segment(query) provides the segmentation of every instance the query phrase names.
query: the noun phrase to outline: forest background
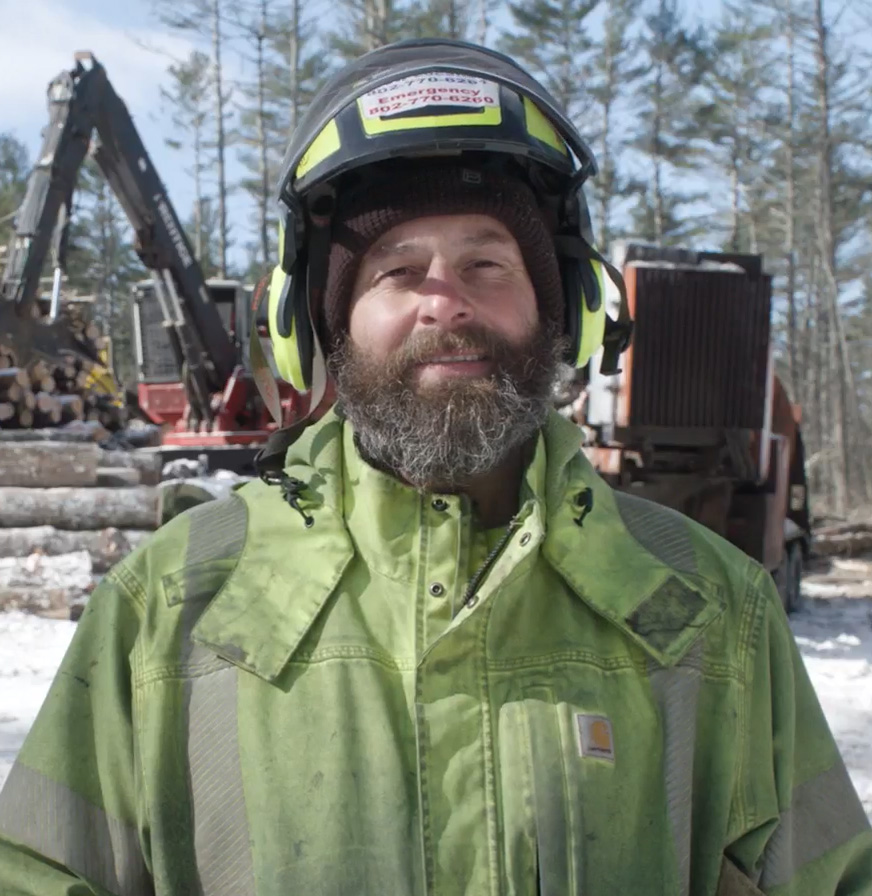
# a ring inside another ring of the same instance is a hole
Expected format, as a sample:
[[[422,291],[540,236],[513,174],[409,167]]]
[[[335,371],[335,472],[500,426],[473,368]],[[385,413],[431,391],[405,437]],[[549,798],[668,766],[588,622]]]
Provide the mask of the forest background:
[[[159,102],[144,116],[123,89],[123,63],[106,69],[137,123],[207,274],[256,281],[275,259],[274,185],[288,139],[319,84],[343,62],[379,45],[405,37],[446,36],[482,42],[512,55],[545,82],[595,151],[600,169],[588,192],[599,247],[607,252],[618,240],[637,239],[669,246],[762,253],[775,282],[774,338],[778,371],[803,413],[808,471],[816,504],[841,516],[872,501],[872,0],[725,0],[685,6],[675,0],[305,0],[154,0],[138,4],[153,26],[135,33],[131,62],[150,53]],[[132,233],[118,202],[90,164],[80,178],[69,258],[70,287],[97,297],[97,317],[112,334],[116,359],[131,358],[130,286],[147,275],[132,247]],[[2,117],[0,121],[0,245],[7,244],[39,136],[21,131]],[[18,17],[17,42],[40,42],[39,14],[47,21],[49,0],[34,0]],[[69,62],[81,39],[71,18]],[[39,73],[38,96],[57,70]],[[113,53],[97,43],[89,48],[103,61]],[[122,379],[133,374],[120,363]]]

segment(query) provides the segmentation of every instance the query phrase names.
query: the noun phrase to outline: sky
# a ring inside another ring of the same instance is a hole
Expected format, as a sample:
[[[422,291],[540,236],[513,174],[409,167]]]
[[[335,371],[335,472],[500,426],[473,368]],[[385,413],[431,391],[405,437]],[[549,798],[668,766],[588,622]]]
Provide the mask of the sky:
[[[180,167],[178,161],[163,143],[167,134],[160,102],[160,85],[165,82],[170,56],[185,57],[192,47],[185,39],[164,29],[149,12],[149,4],[130,0],[0,0],[3,26],[0,30],[0,56],[4,61],[4,76],[0,81],[0,131],[10,131],[27,146],[32,160],[39,149],[41,131],[47,121],[45,93],[49,81],[63,70],[72,68],[74,51],[90,49],[105,66],[110,79],[132,114],[145,144],[169,188],[174,201],[184,207],[183,177],[175,177],[173,169]]]
[[[161,25],[149,0],[0,0],[0,57],[4,62],[0,88],[0,131],[10,131],[27,146],[32,161],[39,149],[41,131],[47,121],[45,93],[48,82],[63,70],[72,67],[75,50],[90,50],[106,68],[109,78],[132,114],[144,143],[179,215],[187,220],[193,204],[193,187],[184,169],[189,160],[183,154],[166,146],[166,139],[172,137],[169,110],[161,100],[160,87],[167,84],[167,67],[175,60],[185,59],[194,45],[190,39]],[[700,0],[689,5],[699,17],[715,17],[721,7],[721,0]],[[230,219],[248,218],[251,206],[239,192],[230,199]],[[224,55],[230,77],[242,73],[242,63],[237,52],[230,51]],[[228,174],[231,179],[242,176],[231,150],[228,160]],[[868,0],[851,0],[863,4]]]
[[[166,70],[173,60],[185,58],[194,46],[190,39],[161,25],[148,0],[0,0],[0,56],[4,61],[4,77],[0,79],[0,131],[9,131],[27,146],[32,161],[40,148],[41,132],[47,121],[45,93],[49,81],[63,70],[73,67],[73,52],[89,49],[104,66],[114,87],[128,107],[146,147],[179,215],[186,220],[193,203],[193,189],[184,170],[187,160],[178,151],[168,148],[164,140],[172,136],[168,108],[161,102],[160,87],[167,84]],[[248,216],[249,211],[242,195],[231,199],[230,214]],[[231,70],[241,71],[241,59],[231,53],[228,63]],[[240,176],[239,167],[231,157],[229,161],[229,176]],[[720,0],[704,0],[703,5],[716,7]]]
[[[108,77],[134,119],[135,125],[180,217],[187,219],[193,204],[194,190],[184,169],[188,159],[180,152],[169,148],[165,141],[173,136],[168,107],[161,100],[160,87],[168,85],[167,68],[175,61],[187,57],[194,46],[191,40],[162,26],[145,0],[0,0],[0,56],[4,61],[4,77],[0,79],[0,131],[10,132],[26,145],[32,163],[41,145],[41,132],[47,122],[46,89],[49,82],[63,70],[73,68],[75,51],[88,50],[105,66]],[[241,196],[231,203],[231,213],[248,215]],[[240,61],[232,55],[227,64],[231,71],[239,71]],[[231,164],[230,176],[236,167]]]

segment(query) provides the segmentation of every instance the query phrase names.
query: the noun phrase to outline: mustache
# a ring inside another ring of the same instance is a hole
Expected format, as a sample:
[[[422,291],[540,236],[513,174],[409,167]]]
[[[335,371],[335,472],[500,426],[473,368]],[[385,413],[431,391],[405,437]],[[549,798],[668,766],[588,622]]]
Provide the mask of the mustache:
[[[398,374],[408,371],[418,365],[446,354],[468,354],[485,355],[489,360],[500,361],[508,358],[518,349],[509,342],[486,329],[475,325],[468,325],[457,330],[424,332],[410,338],[392,354],[388,363],[391,373]]]

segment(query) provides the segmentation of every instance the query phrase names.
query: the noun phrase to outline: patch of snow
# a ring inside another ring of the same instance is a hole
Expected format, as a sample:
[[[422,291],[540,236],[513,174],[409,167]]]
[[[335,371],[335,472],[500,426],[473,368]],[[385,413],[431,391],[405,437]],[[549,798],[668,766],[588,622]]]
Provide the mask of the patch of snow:
[[[26,735],[32,725],[75,630],[75,623],[63,620],[48,619],[18,611],[0,612],[0,785],[4,781]]]
[[[804,584],[807,606],[791,617],[791,627],[827,719],[868,816],[872,819],[872,597],[832,597],[828,599],[813,599],[816,590]],[[844,595],[847,588],[832,592]]]

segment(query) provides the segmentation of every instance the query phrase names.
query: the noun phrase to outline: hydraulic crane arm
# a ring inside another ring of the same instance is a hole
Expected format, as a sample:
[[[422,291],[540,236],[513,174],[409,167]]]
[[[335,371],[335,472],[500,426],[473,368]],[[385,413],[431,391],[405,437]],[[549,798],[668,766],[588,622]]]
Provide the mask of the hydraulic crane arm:
[[[32,353],[52,358],[68,352],[96,361],[86,346],[61,324],[48,325],[37,320],[36,301],[39,293],[40,279],[46,258],[52,247],[59,256],[62,249],[60,244],[67,220],[76,179],[88,148],[89,134],[82,134],[70,120],[73,103],[72,78],[66,72],[50,83],[48,94],[50,121],[43,135],[43,142],[37,162],[28,179],[25,196],[16,216],[15,231],[8,249],[0,287],[0,341],[16,349],[20,363],[24,364]]]
[[[126,107],[109,82],[105,70],[89,52],[75,54],[76,66],[52,80],[48,92],[50,120],[37,163],[30,176],[2,280],[2,298],[12,302],[0,302],[0,342],[8,340],[24,355],[34,352],[55,357],[68,350],[87,357],[87,350],[57,324],[38,322],[35,309],[41,273],[52,249],[62,267],[63,236],[77,177],[96,131],[94,157],[136,232],[135,248],[144,265],[154,272],[156,290],[180,366],[186,373],[191,401],[197,415],[210,418],[209,393],[221,391],[236,365],[236,350],[208,293],[205,280],[186,235]],[[55,294],[59,283],[56,271]]]

